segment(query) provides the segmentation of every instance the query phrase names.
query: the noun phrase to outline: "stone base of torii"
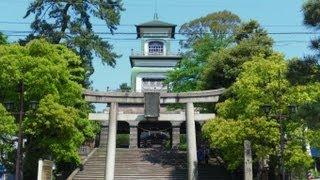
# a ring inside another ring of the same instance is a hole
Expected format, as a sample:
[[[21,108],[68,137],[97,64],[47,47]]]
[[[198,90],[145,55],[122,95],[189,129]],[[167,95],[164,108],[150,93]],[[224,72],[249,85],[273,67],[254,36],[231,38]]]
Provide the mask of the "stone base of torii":
[[[198,91],[194,92],[178,93],[160,93],[159,100],[157,100],[159,104],[172,104],[174,103],[185,104],[185,111],[184,118],[180,117],[180,121],[185,119],[186,123],[187,151],[188,159],[188,180],[198,180],[197,156],[196,133],[195,120],[204,120],[206,116],[206,118],[210,119],[214,117],[214,114],[205,115],[201,114],[195,114],[194,103],[198,103],[217,102],[220,96],[224,91],[224,89],[216,89],[218,90]],[[108,127],[107,150],[105,174],[105,180],[114,180],[115,160],[116,144],[117,124],[117,120],[125,117],[125,114],[122,115],[118,113],[118,104],[144,104],[145,100],[144,93],[132,92],[107,92],[85,91],[84,95],[87,102],[96,103],[106,103],[110,104],[109,114],[108,118],[104,117],[104,120],[108,120]],[[101,114],[92,114],[90,119],[99,120],[98,116],[105,116]],[[157,119],[158,120],[164,119],[165,114],[161,114]],[[132,116],[138,116],[133,114]],[[97,116],[94,118],[92,117]]]

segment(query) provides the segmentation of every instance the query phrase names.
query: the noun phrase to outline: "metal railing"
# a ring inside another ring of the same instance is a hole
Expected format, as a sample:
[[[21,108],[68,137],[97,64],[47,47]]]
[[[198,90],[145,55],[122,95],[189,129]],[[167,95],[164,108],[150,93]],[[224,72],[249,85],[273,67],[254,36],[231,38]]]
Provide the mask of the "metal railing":
[[[154,53],[140,52],[136,52],[132,50],[131,52],[131,56],[180,56],[180,53],[165,52],[161,53]]]

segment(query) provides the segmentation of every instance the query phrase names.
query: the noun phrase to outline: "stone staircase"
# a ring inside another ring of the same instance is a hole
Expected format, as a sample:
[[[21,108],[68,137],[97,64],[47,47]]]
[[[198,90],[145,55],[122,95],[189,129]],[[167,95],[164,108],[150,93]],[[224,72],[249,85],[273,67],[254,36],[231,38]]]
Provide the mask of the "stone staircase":
[[[149,179],[156,180],[166,180],[170,179],[179,180],[183,180],[187,179],[187,165],[186,163],[187,159],[186,152],[172,151],[164,151],[160,149],[125,149],[117,148],[116,153],[115,176],[115,180],[145,180]],[[87,162],[82,171],[79,171],[73,179],[76,180],[103,180],[104,175],[106,152],[105,147],[97,150]],[[212,165],[199,165],[199,179],[202,180],[227,180],[231,178],[225,169],[221,167]]]

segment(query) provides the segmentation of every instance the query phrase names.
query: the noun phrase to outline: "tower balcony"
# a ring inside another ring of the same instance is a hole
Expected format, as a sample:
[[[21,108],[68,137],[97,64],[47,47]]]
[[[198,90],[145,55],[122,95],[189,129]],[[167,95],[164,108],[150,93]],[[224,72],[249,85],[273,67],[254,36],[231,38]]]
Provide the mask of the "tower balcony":
[[[151,52],[153,53],[147,52],[137,52],[132,49],[131,52],[131,56],[136,57],[148,56],[149,57],[157,57],[161,56],[168,57],[180,57],[180,53],[164,52]]]
[[[133,49],[130,58],[131,67],[175,67],[178,62],[182,59],[181,55],[178,54],[180,53],[173,54],[175,53],[168,53],[164,51],[166,53],[153,53],[147,52],[149,53],[143,52],[134,52]]]

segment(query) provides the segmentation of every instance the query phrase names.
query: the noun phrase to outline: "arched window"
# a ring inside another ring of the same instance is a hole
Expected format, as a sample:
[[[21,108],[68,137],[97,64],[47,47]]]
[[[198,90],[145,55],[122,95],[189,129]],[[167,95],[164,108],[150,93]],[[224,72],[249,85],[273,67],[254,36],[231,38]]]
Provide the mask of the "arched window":
[[[149,42],[148,46],[149,50],[149,54],[154,55],[162,55],[164,50],[164,43],[160,41],[153,41]]]

